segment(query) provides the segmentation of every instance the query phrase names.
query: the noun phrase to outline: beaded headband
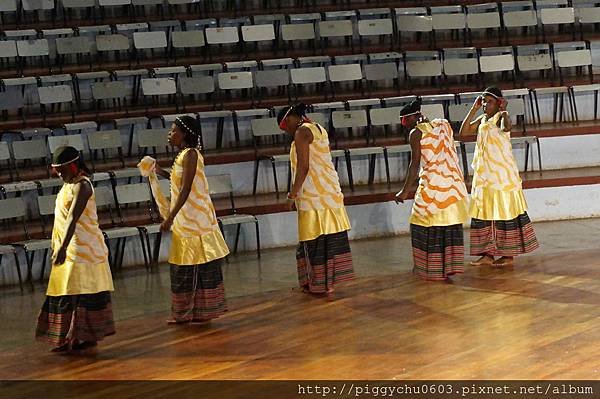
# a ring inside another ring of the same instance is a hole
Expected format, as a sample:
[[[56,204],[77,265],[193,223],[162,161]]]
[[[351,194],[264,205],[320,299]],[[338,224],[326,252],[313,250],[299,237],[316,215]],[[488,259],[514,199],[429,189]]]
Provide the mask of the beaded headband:
[[[81,157],[78,155],[73,159],[69,161],[58,164],[51,164],[51,167],[60,167],[71,163],[78,160]]]
[[[178,126],[183,128],[184,129],[189,133],[195,136],[198,136],[198,133],[193,130],[187,125],[183,121],[180,117],[176,117],[175,121],[176,121]]]

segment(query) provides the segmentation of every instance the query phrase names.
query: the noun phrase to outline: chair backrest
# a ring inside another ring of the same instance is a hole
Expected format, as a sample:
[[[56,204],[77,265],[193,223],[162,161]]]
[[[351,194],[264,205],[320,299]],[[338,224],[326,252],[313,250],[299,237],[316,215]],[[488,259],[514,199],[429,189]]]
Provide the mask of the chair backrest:
[[[23,108],[25,105],[25,100],[22,93],[15,91],[9,92],[0,92],[0,111],[5,110],[17,110]]]
[[[219,73],[217,78],[218,82],[219,88],[225,90],[231,90],[248,89],[253,88],[253,81],[252,72],[227,72],[225,73]]]
[[[242,26],[241,29],[242,37],[245,42],[255,42],[262,41],[275,40],[275,32],[273,24],[261,24],[259,25],[254,25]]]
[[[520,71],[531,71],[552,69],[553,65],[549,45],[545,44],[546,45],[531,45],[517,46],[517,64]]]
[[[374,108],[370,110],[370,115],[371,125],[376,126],[393,125],[400,124],[400,111],[403,107],[389,107],[385,108]]]
[[[306,68],[298,68],[290,70],[292,84],[302,84],[321,83],[326,82],[326,75],[324,67],[310,67]]]
[[[383,19],[367,19],[358,21],[358,32],[360,36],[368,36],[389,35],[393,35],[393,24],[391,18],[387,18]]]
[[[5,220],[15,218],[24,218],[26,215],[26,205],[22,197],[13,198],[5,199],[0,200],[0,220]]]
[[[206,42],[209,44],[230,44],[239,42],[239,35],[237,27],[220,27],[218,28],[208,28],[205,30],[206,38]]]
[[[174,78],[149,78],[141,80],[142,88],[142,93],[146,96],[150,96],[169,95],[176,94],[177,90],[176,84]]]
[[[517,97],[512,97],[514,98],[509,98],[507,104],[507,110],[509,113],[509,115],[516,116],[525,115],[525,102],[523,98]]]
[[[364,127],[368,126],[368,123],[366,110],[356,110],[352,111],[332,111],[332,122],[334,128],[353,128]]]
[[[90,38],[84,36],[80,36],[76,37],[58,38],[56,40],[56,47],[57,53],[61,55],[78,54],[91,54],[92,44]]]
[[[480,66],[481,72],[491,72],[510,71],[514,70],[514,58],[513,54],[503,54],[499,55],[482,55],[480,58]]]
[[[149,188],[146,183],[135,183],[133,184],[117,185],[115,189],[117,200],[118,205],[123,205],[143,202],[147,202],[151,201],[151,193]]]
[[[198,48],[203,47],[206,45],[203,31],[175,31],[171,33],[171,40],[173,48]]]
[[[325,114],[318,112],[314,112],[310,113],[305,114],[309,119],[318,124],[326,129],[328,129],[328,127],[329,123],[328,118]]]
[[[351,20],[331,20],[327,21],[318,21],[319,33],[320,37],[324,38],[331,37],[344,37],[353,35],[353,26]]]
[[[165,31],[154,31],[152,32],[133,32],[133,42],[136,49],[148,49],[167,48],[167,39]]]
[[[24,160],[46,158],[48,153],[48,148],[46,144],[45,140],[26,140],[22,141],[12,141],[13,152],[13,156],[15,160]]]
[[[398,31],[403,32],[432,32],[433,26],[432,16],[428,15],[427,9],[423,7],[419,7],[417,8],[397,8],[395,9]]]
[[[206,176],[208,181],[209,193],[212,195],[229,194],[233,192],[233,186],[231,176],[227,174],[218,175]]]
[[[17,41],[17,50],[19,57],[30,57],[49,56],[49,45],[47,39],[35,39],[33,40],[21,40]]]
[[[53,154],[56,149],[63,146],[71,146],[75,148],[79,151],[82,151],[84,148],[82,137],[80,134],[73,134],[75,135],[51,136],[48,137],[48,146],[51,154]]]
[[[586,0],[579,2],[573,1],[573,5],[575,9],[575,14],[577,19],[580,24],[591,24],[600,23],[600,9],[593,0]]]
[[[450,104],[448,108],[449,121],[454,122],[462,122],[468,114],[473,104],[465,103],[463,104]]]
[[[38,87],[38,92],[40,103],[46,105],[73,102],[73,94],[71,86],[67,85],[58,85],[56,86]]]
[[[138,146],[143,149],[156,147],[157,149],[161,148],[164,150],[168,145],[168,129],[141,129],[137,131],[137,136]]]
[[[0,141],[0,161],[7,161],[11,159],[10,152],[10,150],[7,142],[3,141]]]
[[[301,24],[290,24],[282,25],[282,40],[286,41],[303,40],[314,40],[316,35],[315,34],[315,28],[313,23],[303,23]]]
[[[4,41],[0,41],[0,57],[5,58],[17,57],[18,54],[17,49],[17,45],[16,41],[12,40],[8,40]]]
[[[125,35],[121,34],[112,34],[108,35],[98,35],[96,38],[96,47],[99,52],[114,51],[122,51],[129,50],[130,46],[129,39]]]
[[[92,92],[92,96],[94,100],[98,100],[121,99],[127,97],[127,91],[125,85],[122,81],[107,81],[105,82],[99,82],[92,84],[91,88]]]
[[[573,7],[568,7],[568,1],[544,0],[535,1],[541,23],[545,25],[558,24],[570,24],[575,22],[575,12]]]
[[[398,69],[397,65],[393,62],[386,62],[384,63],[368,64],[364,66],[365,79],[368,81],[373,81],[394,79],[398,78]]]
[[[333,65],[328,67],[329,80],[333,82],[352,81],[361,80],[363,77],[362,69],[360,64],[348,64],[344,65]]]
[[[91,150],[116,149],[122,148],[121,134],[119,130],[108,130],[104,131],[99,131],[93,132],[87,135],[89,148]]]
[[[444,108],[442,104],[425,104],[421,106],[421,113],[431,120],[434,119],[438,118],[442,119],[445,118]]]
[[[464,29],[466,26],[466,17],[461,6],[443,6],[439,7],[430,7],[432,19],[433,30],[443,30]]]
[[[215,91],[215,84],[213,76],[197,76],[193,77],[179,77],[178,82],[180,92],[184,95],[205,94],[211,93]]]
[[[488,2],[487,7],[477,6],[467,6],[467,25],[469,29],[477,29],[500,28],[501,24],[500,16],[497,4]]]
[[[476,74],[479,73],[479,66],[477,54],[477,50],[474,48],[450,48],[448,49],[444,49],[444,59],[443,64],[444,74],[448,76],[456,76]]]
[[[256,71],[254,76],[255,82],[256,87],[275,87],[288,86],[290,82],[290,74],[289,70],[285,69],[279,69],[275,70],[266,70]]]
[[[285,134],[279,127],[277,123],[277,118],[256,118],[251,120],[251,124],[252,134],[255,137],[275,136]]]
[[[57,195],[43,195],[37,197],[37,201],[39,213],[41,216],[45,216],[54,214],[55,206],[56,199]]]
[[[408,76],[413,77],[434,77],[442,75],[442,65],[441,60],[437,59],[432,59],[430,60],[418,60],[406,61],[406,69]]]
[[[502,2],[502,9],[504,26],[508,28],[515,27],[521,27],[536,26],[538,23],[537,14],[532,1],[514,1],[512,2]]]
[[[94,188],[94,193],[97,207],[113,207],[115,204],[113,189],[109,186],[99,186]]]
[[[590,50],[586,48],[580,49],[575,49],[577,48],[574,44],[572,48],[559,49],[555,47],[554,51],[555,53],[555,57],[558,67],[562,68],[592,65],[592,55]],[[585,47],[585,44],[582,45]]]

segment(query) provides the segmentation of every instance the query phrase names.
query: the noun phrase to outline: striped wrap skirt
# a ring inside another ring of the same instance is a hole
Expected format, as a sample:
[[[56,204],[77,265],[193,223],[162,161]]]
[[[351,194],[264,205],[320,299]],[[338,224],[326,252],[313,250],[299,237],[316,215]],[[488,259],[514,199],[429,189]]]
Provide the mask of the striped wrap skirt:
[[[446,280],[449,276],[459,273],[463,273],[464,255],[464,247],[463,228],[462,224],[446,226],[436,226],[426,227],[414,224],[410,224],[410,228],[414,265],[413,271],[419,277],[425,280]]]
[[[512,220],[502,221],[490,221],[477,219],[473,218],[471,223],[470,238],[471,242],[470,253],[473,256],[480,256],[484,255],[497,256],[505,256],[512,257],[531,252],[540,247],[534,231],[533,226],[527,213],[525,212]]]
[[[354,278],[351,252],[348,237],[347,231],[337,233],[322,235],[313,240],[300,242],[297,248],[296,255],[299,284],[302,288],[307,290],[311,293],[320,294],[332,291],[335,284],[351,280]]]
[[[60,296],[47,296],[38,318],[36,333],[36,338],[60,347],[72,340],[95,342],[115,333],[115,329],[113,317],[110,292],[106,291],[100,293]]]
[[[222,258],[202,264],[194,265],[170,265],[172,309],[173,319],[178,322],[195,321],[207,321],[219,317],[227,311],[222,270]]]

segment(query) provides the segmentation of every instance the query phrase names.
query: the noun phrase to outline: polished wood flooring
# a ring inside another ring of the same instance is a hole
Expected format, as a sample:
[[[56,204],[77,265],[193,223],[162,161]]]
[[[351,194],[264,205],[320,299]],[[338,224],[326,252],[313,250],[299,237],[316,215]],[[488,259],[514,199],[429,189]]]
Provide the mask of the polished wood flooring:
[[[594,243],[600,230],[600,220],[536,223],[542,247],[538,252],[519,258],[515,266],[507,269],[477,268],[466,265],[464,275],[455,277],[453,283],[422,282],[411,274],[408,237],[353,242],[358,278],[339,288],[335,301],[311,297],[294,290],[293,249],[266,251],[262,273],[275,275],[285,268],[287,275],[264,280],[262,292],[238,295],[228,300],[230,312],[208,326],[166,326],[168,314],[166,295],[158,298],[163,308],[127,315],[125,308],[153,302],[152,292],[139,296],[135,291],[142,282],[116,280],[115,306],[119,311],[117,334],[100,343],[99,347],[77,355],[50,354],[46,345],[35,342],[31,336],[35,318],[24,310],[26,330],[19,326],[9,329],[10,319],[19,308],[7,309],[13,303],[25,308],[43,298],[39,289],[35,297],[14,297],[4,300],[3,318],[7,321],[1,334],[25,334],[0,353],[0,379],[121,380],[188,379],[592,379],[600,377],[600,251]],[[252,260],[225,269],[226,282],[232,291],[256,284]],[[168,277],[156,291],[168,292]]]

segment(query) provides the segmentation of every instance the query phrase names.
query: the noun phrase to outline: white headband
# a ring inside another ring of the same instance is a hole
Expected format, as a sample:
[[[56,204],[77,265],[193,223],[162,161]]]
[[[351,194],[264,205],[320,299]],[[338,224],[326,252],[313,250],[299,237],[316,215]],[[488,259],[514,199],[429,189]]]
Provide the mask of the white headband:
[[[493,93],[487,91],[483,91],[481,95],[483,96],[484,95],[489,95],[495,98],[495,99],[499,99],[500,97]]]
[[[79,154],[77,157],[70,161],[65,162],[60,164],[51,164],[51,167],[60,167],[71,163],[78,160],[80,158]]]

